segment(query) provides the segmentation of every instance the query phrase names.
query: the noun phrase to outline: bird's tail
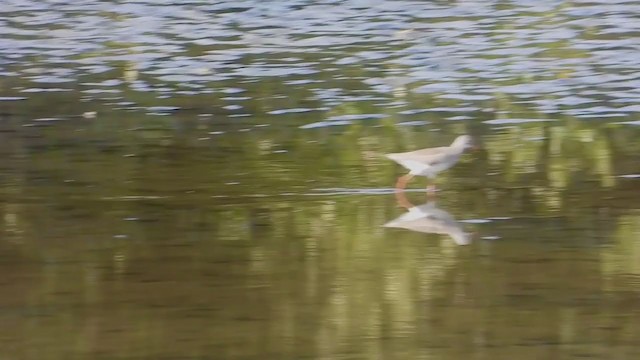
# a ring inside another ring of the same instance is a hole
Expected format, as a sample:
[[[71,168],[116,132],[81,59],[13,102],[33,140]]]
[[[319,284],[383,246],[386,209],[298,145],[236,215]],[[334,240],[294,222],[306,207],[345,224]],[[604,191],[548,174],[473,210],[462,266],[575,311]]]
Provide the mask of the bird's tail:
[[[397,161],[396,156],[399,154],[395,153],[391,153],[387,154],[384,154],[385,157],[394,161]]]

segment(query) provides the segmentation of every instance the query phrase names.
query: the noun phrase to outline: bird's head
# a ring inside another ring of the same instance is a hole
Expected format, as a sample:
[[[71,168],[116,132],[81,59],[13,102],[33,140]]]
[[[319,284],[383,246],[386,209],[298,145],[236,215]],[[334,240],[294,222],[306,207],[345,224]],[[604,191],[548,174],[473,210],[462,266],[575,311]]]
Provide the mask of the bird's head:
[[[461,135],[454,140],[451,146],[462,150],[470,149],[475,147],[472,136],[466,135]]]

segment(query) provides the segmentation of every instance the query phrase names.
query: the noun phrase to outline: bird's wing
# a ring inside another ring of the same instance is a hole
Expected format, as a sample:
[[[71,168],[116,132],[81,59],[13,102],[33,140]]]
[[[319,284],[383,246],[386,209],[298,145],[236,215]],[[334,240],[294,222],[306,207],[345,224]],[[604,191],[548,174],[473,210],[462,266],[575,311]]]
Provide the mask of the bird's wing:
[[[455,154],[452,154],[447,147],[443,147],[439,148],[434,148],[418,150],[410,152],[403,153],[403,159],[405,160],[414,161],[430,165],[431,166],[446,162],[450,162],[455,156]]]

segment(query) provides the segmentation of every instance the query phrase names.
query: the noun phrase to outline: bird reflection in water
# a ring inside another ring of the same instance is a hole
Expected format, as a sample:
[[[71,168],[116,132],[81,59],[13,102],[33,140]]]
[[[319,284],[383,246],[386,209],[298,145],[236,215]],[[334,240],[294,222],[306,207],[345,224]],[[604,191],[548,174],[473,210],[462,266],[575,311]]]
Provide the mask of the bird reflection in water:
[[[465,232],[461,224],[454,219],[451,214],[437,207],[434,200],[421,205],[417,206],[408,201],[404,192],[396,192],[395,196],[399,205],[407,210],[407,212],[392,220],[382,226],[392,228],[401,228],[413,231],[425,233],[430,233],[447,235],[453,239],[456,244],[461,245],[468,245],[471,241],[471,237],[472,233]]]

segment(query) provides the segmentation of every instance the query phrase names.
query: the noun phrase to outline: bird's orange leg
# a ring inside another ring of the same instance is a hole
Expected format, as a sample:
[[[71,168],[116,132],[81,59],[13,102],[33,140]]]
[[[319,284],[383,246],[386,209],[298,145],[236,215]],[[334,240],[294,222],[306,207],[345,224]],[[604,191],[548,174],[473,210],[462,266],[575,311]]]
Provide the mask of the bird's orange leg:
[[[429,184],[426,189],[427,198],[428,200],[433,199],[436,197],[436,185],[434,184]]]
[[[414,206],[406,197],[405,192],[396,191],[395,195],[398,206],[403,208],[408,209]]]
[[[405,189],[407,184],[414,176],[410,174],[408,174],[398,178],[396,184],[396,191],[403,190]]]

